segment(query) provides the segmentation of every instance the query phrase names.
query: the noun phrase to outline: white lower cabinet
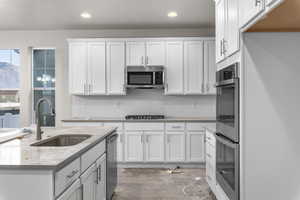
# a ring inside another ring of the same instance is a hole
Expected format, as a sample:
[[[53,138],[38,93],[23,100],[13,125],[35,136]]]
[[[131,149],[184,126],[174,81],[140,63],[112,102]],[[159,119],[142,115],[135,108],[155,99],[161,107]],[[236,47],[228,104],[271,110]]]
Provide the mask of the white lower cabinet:
[[[206,179],[212,191],[216,194],[216,142],[214,134],[208,130],[207,129],[205,133],[206,139]]]
[[[187,147],[186,151],[187,155],[186,161],[189,162],[205,162],[205,136],[204,131],[188,131],[186,135],[187,139]]]
[[[183,132],[166,132],[166,161],[171,162],[181,162],[185,160],[185,133]]]
[[[143,161],[143,132],[141,131],[132,131],[128,132],[125,132],[125,161],[128,162],[139,162]]]
[[[146,131],[144,134],[145,142],[144,140],[145,148],[145,161],[148,162],[160,162],[164,161],[164,132],[157,132]]]
[[[96,200],[96,189],[97,171],[96,164],[93,164],[92,166],[87,169],[85,173],[81,176],[82,192],[82,194],[83,200]]]
[[[96,162],[97,173],[96,180],[96,200],[106,200],[106,179],[107,181],[106,172],[106,154],[105,154],[99,158]]]
[[[79,178],[78,180],[71,185],[71,187],[70,187],[58,198],[56,199],[59,200],[83,200],[82,197],[82,189]]]

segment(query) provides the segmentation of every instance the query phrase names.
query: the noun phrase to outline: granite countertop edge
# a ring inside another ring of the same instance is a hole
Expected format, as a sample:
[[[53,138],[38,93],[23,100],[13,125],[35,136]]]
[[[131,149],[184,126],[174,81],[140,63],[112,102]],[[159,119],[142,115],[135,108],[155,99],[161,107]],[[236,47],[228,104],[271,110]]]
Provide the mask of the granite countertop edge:
[[[23,164],[17,165],[6,165],[0,164],[0,170],[28,170],[28,171],[32,170],[47,171],[51,171],[56,172],[63,168],[78,158],[86,152],[95,146],[107,137],[113,133],[117,130],[117,127],[115,127],[108,131],[107,132],[107,133],[96,139],[92,142],[78,151],[79,152],[76,152],[72,155],[68,157],[64,160],[57,164],[53,165],[33,164],[35,165],[21,165]]]

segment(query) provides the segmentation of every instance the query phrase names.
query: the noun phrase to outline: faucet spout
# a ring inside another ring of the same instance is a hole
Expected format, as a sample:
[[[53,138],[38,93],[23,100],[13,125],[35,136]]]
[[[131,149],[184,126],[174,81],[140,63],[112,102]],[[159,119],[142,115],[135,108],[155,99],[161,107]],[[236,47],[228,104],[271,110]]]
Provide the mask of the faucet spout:
[[[37,140],[41,140],[41,136],[43,132],[41,130],[41,118],[40,120],[41,115],[40,110],[40,106],[43,102],[47,103],[47,104],[49,107],[51,113],[50,114],[54,116],[55,115],[52,104],[50,100],[46,98],[42,98],[37,101],[35,112],[36,110],[36,116],[35,116],[37,128],[36,137]]]

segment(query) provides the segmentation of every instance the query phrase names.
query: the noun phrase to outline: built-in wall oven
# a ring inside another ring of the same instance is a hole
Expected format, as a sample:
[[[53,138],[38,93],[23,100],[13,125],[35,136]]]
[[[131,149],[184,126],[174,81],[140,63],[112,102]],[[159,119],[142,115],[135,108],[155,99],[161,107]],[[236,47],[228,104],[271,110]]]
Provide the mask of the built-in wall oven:
[[[216,174],[217,182],[228,196],[230,200],[239,200],[239,169],[240,163],[239,154],[240,150],[239,143],[239,87],[238,66],[238,62],[217,72],[217,81],[216,85],[217,89],[217,121],[216,144]]]

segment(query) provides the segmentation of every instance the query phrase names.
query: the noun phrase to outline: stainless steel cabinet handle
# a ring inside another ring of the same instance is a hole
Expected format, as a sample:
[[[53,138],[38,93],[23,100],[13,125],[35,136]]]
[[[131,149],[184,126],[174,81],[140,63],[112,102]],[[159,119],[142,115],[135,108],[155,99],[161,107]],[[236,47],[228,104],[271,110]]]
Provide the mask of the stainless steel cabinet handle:
[[[172,128],[177,129],[181,128],[181,126],[172,126]]]
[[[141,143],[143,143],[143,135],[141,135]]]
[[[223,40],[220,40],[220,54],[222,57],[223,53]]]
[[[75,176],[79,171],[77,170],[73,170],[68,176],[67,174],[67,178],[69,178],[69,179]]]
[[[102,178],[101,172],[102,170],[102,166],[100,163],[100,166],[98,168],[98,181],[101,182]]]
[[[146,64],[149,64],[149,58],[150,57],[146,56]]]
[[[223,54],[225,55],[227,51],[226,46],[227,41],[224,39],[223,40]]]
[[[142,56],[141,59],[141,63],[144,64],[144,56]]]
[[[259,6],[261,4],[261,0],[255,0],[255,7]]]
[[[99,184],[99,168],[98,168],[95,170],[96,174],[96,184]]]
[[[206,87],[206,92],[209,92],[210,88],[210,86],[207,82]]]

